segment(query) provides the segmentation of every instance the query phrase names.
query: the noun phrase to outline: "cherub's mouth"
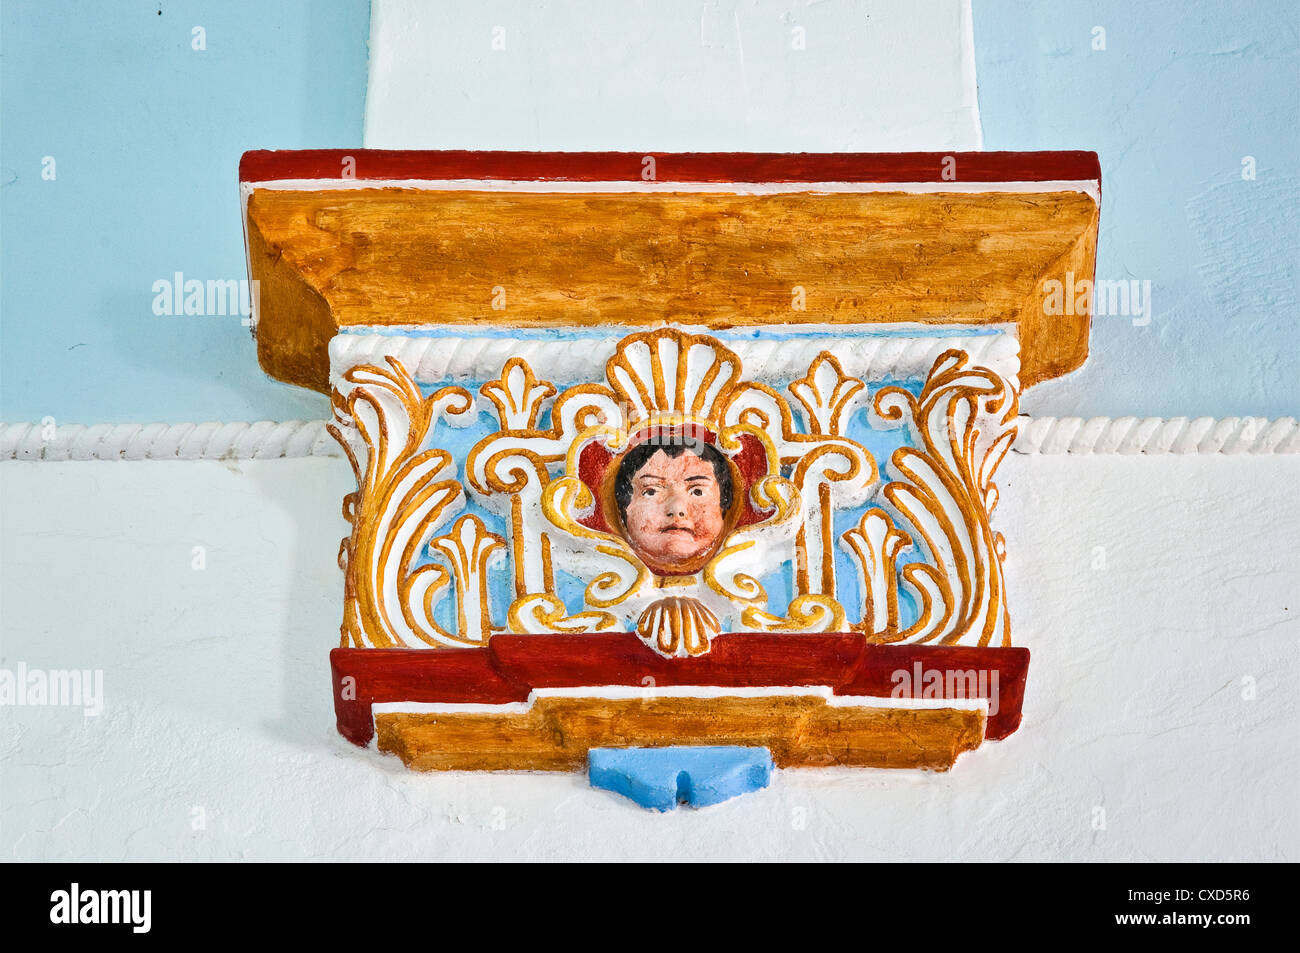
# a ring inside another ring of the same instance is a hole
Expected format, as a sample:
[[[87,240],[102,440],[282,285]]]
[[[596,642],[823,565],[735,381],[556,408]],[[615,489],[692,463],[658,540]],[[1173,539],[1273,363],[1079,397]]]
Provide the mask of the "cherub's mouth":
[[[676,524],[671,524],[660,528],[660,532],[664,533],[668,533],[672,532],[685,534],[689,536],[693,536],[694,532],[692,527]]]

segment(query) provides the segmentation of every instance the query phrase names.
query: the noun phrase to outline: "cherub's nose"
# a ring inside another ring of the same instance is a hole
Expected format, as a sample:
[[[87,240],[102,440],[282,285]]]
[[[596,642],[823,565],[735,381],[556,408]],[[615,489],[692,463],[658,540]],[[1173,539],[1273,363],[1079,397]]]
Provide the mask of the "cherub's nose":
[[[664,511],[666,516],[670,518],[677,517],[684,517],[686,514],[686,508],[684,494],[674,491],[670,491],[666,496],[664,502]]]

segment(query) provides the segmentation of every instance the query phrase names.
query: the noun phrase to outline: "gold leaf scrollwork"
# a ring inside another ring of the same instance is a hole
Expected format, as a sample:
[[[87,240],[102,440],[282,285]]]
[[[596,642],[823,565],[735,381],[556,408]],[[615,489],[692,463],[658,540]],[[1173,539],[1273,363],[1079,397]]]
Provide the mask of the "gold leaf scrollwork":
[[[992,478],[1015,438],[1018,397],[1014,386],[986,367],[971,366],[966,352],[955,349],[944,352],[934,363],[919,397],[894,386],[877,392],[873,408],[878,419],[888,425],[908,424],[917,446],[900,448],[892,455],[889,468],[894,479],[882,491],[886,499],[916,530],[909,536],[896,528],[884,510],[868,510],[857,530],[845,535],[841,545],[858,559],[863,572],[864,618],[860,624],[878,641],[938,642],[943,644],[1010,645],[1010,624],[1003,571],[1005,540],[989,526],[998,493]],[[897,577],[892,563],[905,544],[919,538],[933,563],[909,563],[901,574],[902,584],[919,605],[919,618],[904,631],[897,631]]]
[[[591,578],[585,590],[585,603],[595,609],[604,610],[621,604],[634,592],[645,587],[651,578],[650,572],[633,554],[626,542],[617,535],[592,529],[579,522],[581,514],[589,512],[594,505],[594,498],[589,488],[578,477],[566,476],[550,481],[542,494],[542,511],[550,523],[589,546],[592,552],[600,557],[603,570]]]
[[[588,432],[620,417],[620,410],[608,386],[588,384],[568,389],[553,402],[550,429],[538,427],[546,401],[555,395],[557,389],[549,382],[538,379],[525,359],[518,357],[507,360],[498,378],[484,383],[479,392],[493,404],[501,430],[483,437],[469,452],[466,463],[467,484],[488,508],[500,513],[506,521],[512,576],[513,600],[507,613],[507,625],[512,632],[566,631],[602,631],[610,627],[603,612],[566,615],[556,594],[553,559],[552,523],[544,521],[554,489],[550,467],[564,461],[571,448]]]
[[[353,528],[340,547],[339,561],[345,577],[345,602],[341,644],[346,647],[417,647],[467,644],[435,623],[432,610],[451,582],[447,569],[435,564],[418,565],[431,537],[457,510],[464,496],[451,455],[440,449],[421,450],[439,418],[462,426],[473,414],[472,396],[462,387],[446,387],[425,398],[401,362],[389,356],[386,367],[363,365],[349,369],[335,387],[332,402],[335,419],[327,428],[345,450],[360,488],[344,498],[343,514]]]
[[[865,381],[845,375],[838,359],[829,352],[822,352],[812,363],[805,377],[791,383],[788,388],[805,410],[809,434],[841,437],[857,401],[866,391]]]
[[[617,617],[607,611],[588,611],[570,615],[566,606],[558,597],[543,592],[518,599],[511,605],[509,612],[509,630],[516,633],[545,634],[556,632],[573,633],[586,633],[612,631],[619,627]]]
[[[550,382],[539,380],[523,358],[515,357],[507,361],[498,379],[485,383],[479,391],[495,405],[502,430],[530,430],[536,427],[545,401],[556,394],[556,388]]]
[[[859,562],[859,576],[863,605],[863,617],[856,627],[879,641],[893,641],[898,637],[899,613],[896,561],[899,555],[912,547],[911,537],[905,531],[898,529],[889,515],[879,508],[871,508],[866,511],[856,527],[845,532],[841,538],[841,546]]]
[[[725,415],[728,421],[761,429],[770,435],[781,464],[789,466],[800,504],[793,550],[795,594],[834,597],[837,591],[834,546],[833,512],[867,503],[879,483],[879,472],[874,458],[861,444],[845,436],[850,419],[867,394],[865,381],[846,375],[838,358],[824,350],[811,363],[805,376],[790,383],[788,390],[802,406],[807,434],[797,429],[789,402],[769,386],[755,382],[738,383],[729,397]]]
[[[505,540],[497,534],[489,532],[477,516],[469,514],[459,519],[448,534],[435,538],[430,545],[449,560],[456,583],[457,627],[457,641],[474,645],[486,644],[493,631],[490,609],[488,566],[491,558],[505,549]]]
[[[778,632],[842,632],[848,629],[846,613],[841,604],[831,596],[815,594],[807,594],[794,597],[785,616],[778,616],[756,607],[747,607],[742,614],[742,623],[745,627],[759,631]]]

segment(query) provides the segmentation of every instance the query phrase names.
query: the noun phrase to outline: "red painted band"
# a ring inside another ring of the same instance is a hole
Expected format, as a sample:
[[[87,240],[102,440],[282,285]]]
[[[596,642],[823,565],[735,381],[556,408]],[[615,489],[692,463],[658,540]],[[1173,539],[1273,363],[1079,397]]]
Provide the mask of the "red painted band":
[[[965,698],[972,677],[979,691],[992,694],[996,672],[996,711],[991,703],[986,738],[1004,738],[1019,727],[1029,656],[1027,648],[867,644],[861,633],[809,634],[730,633],[716,637],[708,654],[693,658],[665,660],[628,632],[592,635],[497,636],[483,649],[335,649],[330,653],[338,731],[362,747],[373,739],[373,702],[404,702],[501,704],[526,701],[531,689],[606,686],[705,686],[738,687],[828,685],[836,695],[854,695]]]
[[[913,182],[974,182],[1101,181],[1097,153],[1081,151],[1023,152],[778,153],[730,153],[500,152],[333,149],[329,150],[249,151],[240,159],[240,182],[259,182],[290,179],[324,179],[357,178],[359,188],[367,181],[409,180],[642,181],[648,155],[654,157],[654,182],[849,182],[872,183]]]

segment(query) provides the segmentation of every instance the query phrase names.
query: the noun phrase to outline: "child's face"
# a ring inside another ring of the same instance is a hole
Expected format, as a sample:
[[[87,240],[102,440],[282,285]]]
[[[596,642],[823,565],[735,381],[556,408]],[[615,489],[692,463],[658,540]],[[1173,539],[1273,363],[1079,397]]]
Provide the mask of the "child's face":
[[[626,508],[625,526],[631,547],[648,562],[666,568],[690,564],[708,551],[723,533],[724,519],[720,503],[720,488],[710,462],[687,451],[672,459],[661,450],[652,455],[634,475],[632,497]]]

